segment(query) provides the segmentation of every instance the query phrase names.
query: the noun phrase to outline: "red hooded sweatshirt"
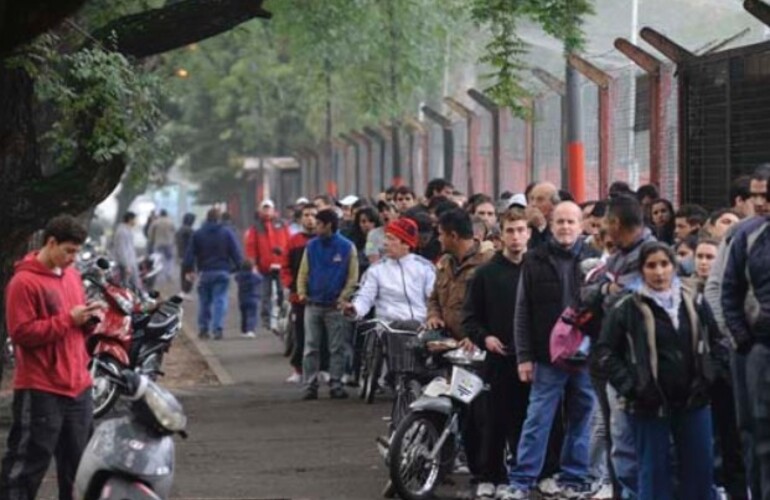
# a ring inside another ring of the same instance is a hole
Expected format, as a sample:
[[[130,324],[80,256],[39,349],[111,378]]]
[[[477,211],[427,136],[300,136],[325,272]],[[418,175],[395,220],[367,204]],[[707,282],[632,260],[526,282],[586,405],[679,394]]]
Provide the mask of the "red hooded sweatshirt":
[[[14,389],[33,389],[75,398],[92,385],[87,366],[89,359],[85,344],[85,335],[82,329],[75,324],[70,314],[71,308],[87,303],[80,273],[72,267],[65,268],[61,277],[37,260],[37,252],[32,252],[15,264],[15,273],[7,288],[6,317],[9,334],[15,348],[16,365],[14,379]]]

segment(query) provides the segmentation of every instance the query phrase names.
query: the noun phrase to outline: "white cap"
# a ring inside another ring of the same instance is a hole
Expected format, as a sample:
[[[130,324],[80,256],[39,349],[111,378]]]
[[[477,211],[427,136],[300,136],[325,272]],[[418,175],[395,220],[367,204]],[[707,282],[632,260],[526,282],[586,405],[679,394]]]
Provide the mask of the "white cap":
[[[515,207],[513,206],[518,206],[523,208],[527,208],[527,202],[526,198],[524,194],[519,193],[512,196],[508,201],[508,208]]]
[[[350,206],[356,203],[359,199],[357,196],[353,195],[348,195],[340,201],[340,205],[345,206]]]
[[[310,202],[311,201],[307,198],[305,197],[301,197],[296,200],[295,205],[300,205],[309,204]]]
[[[274,208],[275,206],[273,201],[269,199],[266,199],[262,201],[260,205],[261,208],[266,207]]]

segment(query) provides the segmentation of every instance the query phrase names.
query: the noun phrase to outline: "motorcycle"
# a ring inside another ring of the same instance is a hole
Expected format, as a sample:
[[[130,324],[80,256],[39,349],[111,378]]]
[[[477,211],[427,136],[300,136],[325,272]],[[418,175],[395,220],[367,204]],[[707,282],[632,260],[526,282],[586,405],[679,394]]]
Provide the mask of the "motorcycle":
[[[442,354],[443,361],[451,366],[451,378],[436,377],[425,388],[421,397],[410,405],[410,412],[399,424],[389,444],[389,469],[391,483],[399,497],[405,500],[425,500],[432,497],[435,489],[451,470],[460,450],[461,416],[466,409],[485,389],[484,382],[478,373],[485,358],[485,353],[477,349],[471,352],[458,348],[457,342],[451,339],[427,342],[428,351]]]
[[[123,391],[127,398],[132,401],[128,415],[104,421],[97,427],[86,448],[80,462],[75,479],[75,498],[82,500],[106,500],[110,499],[153,500],[165,499],[170,496],[175,466],[175,447],[173,436],[187,437],[185,430],[187,419],[182,406],[171,393],[143,375],[128,371],[123,376],[125,383]]]
[[[163,374],[161,369],[164,355],[181,329],[183,311],[181,306],[182,298],[175,296],[158,304],[152,299],[140,300],[133,292],[119,286],[105,276],[110,266],[106,259],[98,259],[95,268],[83,275],[89,300],[103,300],[108,307],[92,323],[93,330],[86,343],[91,359],[89,367],[93,381],[94,417],[99,418],[110,410],[119,396],[119,388],[125,384],[122,375],[123,370],[129,368],[154,379]]]

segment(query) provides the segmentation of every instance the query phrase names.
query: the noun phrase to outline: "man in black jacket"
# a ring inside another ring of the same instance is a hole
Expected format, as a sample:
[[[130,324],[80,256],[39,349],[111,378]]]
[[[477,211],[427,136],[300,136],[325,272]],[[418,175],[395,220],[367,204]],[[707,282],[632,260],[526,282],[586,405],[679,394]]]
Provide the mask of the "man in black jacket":
[[[519,376],[523,382],[532,383],[528,409],[518,449],[517,463],[510,472],[511,491],[502,498],[519,499],[529,498],[542,471],[545,460],[549,434],[562,399],[566,399],[566,428],[558,483],[551,479],[544,481],[537,487],[544,496],[579,497],[590,490],[587,482],[590,421],[594,403],[594,394],[587,368],[578,368],[568,371],[551,364],[549,344],[552,330],[564,310],[577,302],[581,280],[580,261],[587,257],[586,248],[581,238],[582,211],[574,202],[563,202],[555,207],[551,220],[552,239],[528,254],[519,282],[514,323],[514,334]]]
[[[477,497],[494,497],[494,485],[507,485],[507,474],[504,462],[504,453],[506,441],[513,453],[513,464],[526,412],[529,395],[529,385],[522,382],[518,378],[513,337],[513,321],[518,283],[524,257],[531,234],[524,209],[513,208],[501,217],[503,250],[497,253],[489,262],[478,269],[469,286],[463,309],[463,328],[474,343],[487,351],[485,367],[485,379],[490,385],[490,392],[486,395],[488,424],[483,431],[481,474]]]

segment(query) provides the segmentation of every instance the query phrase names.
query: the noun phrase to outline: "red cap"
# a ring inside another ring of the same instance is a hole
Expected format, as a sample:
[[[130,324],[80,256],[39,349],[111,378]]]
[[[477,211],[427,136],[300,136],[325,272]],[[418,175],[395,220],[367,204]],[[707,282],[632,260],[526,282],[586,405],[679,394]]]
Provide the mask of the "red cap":
[[[416,222],[409,218],[403,218],[403,217],[391,222],[386,226],[385,230],[386,234],[390,234],[396,237],[400,240],[408,245],[412,249],[417,248],[418,242],[418,227]]]

